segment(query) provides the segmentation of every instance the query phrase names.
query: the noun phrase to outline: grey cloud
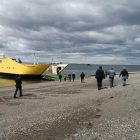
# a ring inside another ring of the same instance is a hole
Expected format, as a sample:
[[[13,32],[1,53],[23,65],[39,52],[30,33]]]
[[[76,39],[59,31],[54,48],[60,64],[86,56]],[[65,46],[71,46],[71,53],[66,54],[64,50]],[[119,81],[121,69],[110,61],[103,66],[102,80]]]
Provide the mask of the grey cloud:
[[[119,63],[120,59],[127,60],[135,62],[134,59],[138,60],[140,51],[139,46],[140,43],[139,38],[140,25],[139,27],[140,20],[139,17],[140,10],[140,6],[139,1],[135,0],[133,2],[129,0],[108,1],[88,0],[75,0],[68,1],[62,0],[57,1],[55,0],[24,0],[26,1],[18,0],[12,0],[8,1],[3,1],[0,6],[0,33],[1,37],[0,42],[0,50],[8,55],[12,55],[21,56],[25,59],[33,52],[37,53],[39,58],[43,61],[46,60],[42,57],[48,56],[48,60],[51,60],[53,56],[55,60],[67,61],[74,62],[79,60],[74,58],[90,57],[90,61],[95,60],[94,56],[101,59],[99,56],[103,56],[106,58],[105,62],[112,63],[111,58],[118,58],[115,63]],[[132,58],[133,60],[129,59]]]

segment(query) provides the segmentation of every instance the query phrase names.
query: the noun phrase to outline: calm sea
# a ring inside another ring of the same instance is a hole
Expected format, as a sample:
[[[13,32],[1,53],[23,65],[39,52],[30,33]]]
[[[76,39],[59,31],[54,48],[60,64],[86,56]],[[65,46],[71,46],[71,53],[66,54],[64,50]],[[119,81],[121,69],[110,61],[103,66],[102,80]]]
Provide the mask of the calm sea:
[[[84,72],[87,78],[88,77],[91,75],[94,75],[95,73],[95,72],[100,65],[92,64],[70,64],[61,72],[63,76],[65,75],[72,74],[74,72],[76,74],[76,78],[80,78],[81,71],[82,72]],[[112,67],[113,67],[117,74],[118,73],[122,70],[123,69],[121,68],[125,66],[129,72],[140,72],[140,65],[101,65],[104,71],[106,71]],[[5,79],[1,78],[3,79],[0,78],[0,88],[3,87],[9,86],[13,86],[15,85],[15,81],[10,79]],[[44,80],[24,80],[23,83],[25,84],[39,82],[44,82]]]
[[[113,67],[117,74],[121,72],[119,71],[121,71],[123,67],[127,67],[125,68],[130,72],[140,72],[140,65],[105,65],[89,64],[70,64],[61,72],[63,76],[64,75],[68,75],[70,72],[72,75],[73,71],[77,76],[78,77],[80,76],[81,72],[84,72],[87,77],[91,75],[94,75],[99,66],[102,66],[103,70],[106,71],[110,69],[112,67]]]

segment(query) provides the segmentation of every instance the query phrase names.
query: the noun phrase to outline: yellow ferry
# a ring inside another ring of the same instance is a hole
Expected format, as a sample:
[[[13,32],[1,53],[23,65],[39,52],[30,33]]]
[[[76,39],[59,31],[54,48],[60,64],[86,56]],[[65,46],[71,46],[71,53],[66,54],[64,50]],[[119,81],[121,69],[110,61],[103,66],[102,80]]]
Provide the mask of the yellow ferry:
[[[7,57],[4,55],[0,55],[0,74],[9,75],[21,75],[23,77],[33,78],[37,78],[41,77],[41,76],[46,69],[51,65],[49,64],[26,64],[22,63],[20,59],[18,61],[15,59]]]

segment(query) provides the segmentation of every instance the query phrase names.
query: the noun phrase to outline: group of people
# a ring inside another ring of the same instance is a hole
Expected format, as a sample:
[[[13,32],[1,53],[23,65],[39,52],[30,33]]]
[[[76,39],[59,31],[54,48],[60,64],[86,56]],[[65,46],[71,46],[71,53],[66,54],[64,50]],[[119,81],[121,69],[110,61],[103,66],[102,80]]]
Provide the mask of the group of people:
[[[114,78],[116,74],[115,70],[114,70],[112,66],[111,69],[106,72],[106,73],[105,75],[103,68],[102,70],[102,66],[99,66],[99,70],[98,68],[95,74],[95,76],[97,80],[97,84],[98,90],[101,90],[102,86],[102,84],[103,78],[104,80],[107,75],[109,78],[109,83],[111,89],[114,85]],[[126,78],[127,80],[129,75],[128,72],[124,66],[121,72],[120,71],[119,77],[121,77],[121,85],[124,86],[126,85]]]
[[[101,90],[102,86],[102,82],[104,78],[108,76],[109,78],[109,83],[111,89],[114,85],[114,78],[116,74],[115,69],[114,71],[113,66],[110,70],[106,71],[106,74],[102,68],[102,66],[99,66],[99,67],[96,72],[95,75],[96,80],[97,78],[97,84],[98,90]],[[22,82],[21,77],[19,74],[15,80],[16,86],[15,84],[16,89],[14,95],[14,97],[15,99],[18,91],[20,92],[20,96],[22,96]],[[121,72],[120,71],[119,77],[121,77],[121,85],[124,86],[126,85],[126,78],[127,80],[129,75],[128,72],[124,66]],[[72,79],[73,83],[76,77],[75,73],[73,71],[73,73],[68,75],[68,80],[71,81]],[[82,84],[84,81],[85,75],[83,71],[80,75],[81,81]],[[61,83],[62,77],[61,73],[60,72],[59,75],[59,79]],[[65,76],[64,76],[64,80],[65,82],[67,77]]]
[[[11,59],[19,63],[23,63],[22,62],[20,58],[16,59],[17,58],[13,58]]]
[[[67,79],[67,77],[69,82],[70,81],[72,80],[74,82],[76,76],[74,72],[72,74],[68,74],[68,77],[66,75],[64,75],[64,81],[66,81]],[[59,79],[61,83],[63,77],[62,76],[60,72],[59,75]]]
[[[76,76],[74,72],[72,74],[68,74],[68,76],[64,75],[64,81],[68,80],[67,79],[67,77],[69,82],[73,81],[74,83]],[[85,75],[83,71],[80,75],[81,81],[82,84],[84,81]],[[62,76],[60,72],[59,75],[59,79],[61,83],[63,77]]]

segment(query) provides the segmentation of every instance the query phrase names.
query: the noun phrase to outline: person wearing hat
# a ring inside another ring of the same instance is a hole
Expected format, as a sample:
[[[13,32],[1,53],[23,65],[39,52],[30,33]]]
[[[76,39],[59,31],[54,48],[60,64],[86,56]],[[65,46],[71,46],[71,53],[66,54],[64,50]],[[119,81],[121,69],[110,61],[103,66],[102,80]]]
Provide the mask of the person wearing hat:
[[[128,72],[124,66],[121,72],[120,71],[119,77],[121,77],[121,85],[124,86],[126,85],[126,78],[127,80],[129,76]]]

